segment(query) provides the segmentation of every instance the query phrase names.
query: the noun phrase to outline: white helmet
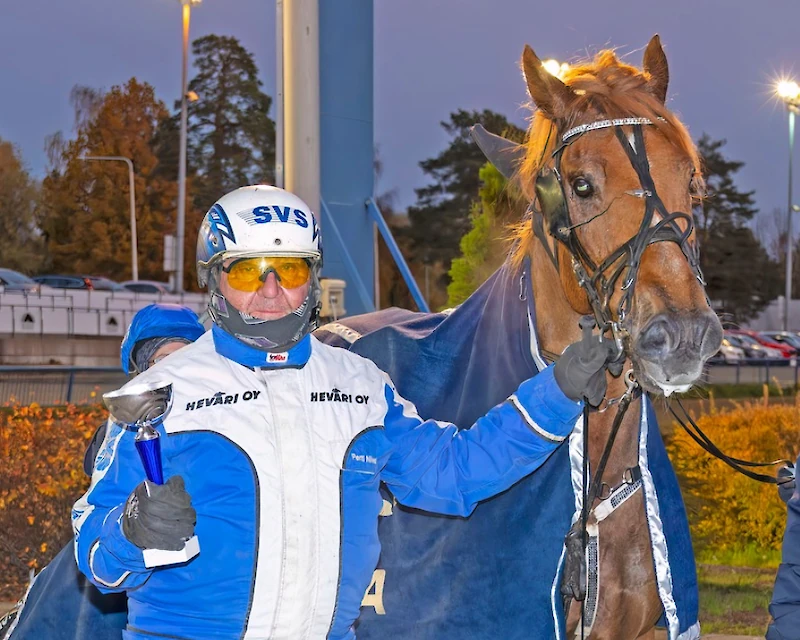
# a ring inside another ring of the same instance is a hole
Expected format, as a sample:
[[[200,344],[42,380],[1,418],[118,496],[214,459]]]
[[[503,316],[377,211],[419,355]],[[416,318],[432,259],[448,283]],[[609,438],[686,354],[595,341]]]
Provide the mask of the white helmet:
[[[278,187],[266,185],[256,185],[237,189],[220,198],[207,213],[199,229],[196,254],[199,286],[208,286],[210,294],[209,312],[215,323],[230,334],[250,345],[269,352],[286,351],[315,328],[321,304],[321,290],[319,284],[319,272],[322,262],[322,252],[319,226],[312,211],[304,201],[295,195]],[[299,308],[284,318],[268,321],[252,317],[232,307],[219,290],[221,266],[228,258],[266,256],[302,257],[307,259],[311,268],[311,284],[307,298]]]

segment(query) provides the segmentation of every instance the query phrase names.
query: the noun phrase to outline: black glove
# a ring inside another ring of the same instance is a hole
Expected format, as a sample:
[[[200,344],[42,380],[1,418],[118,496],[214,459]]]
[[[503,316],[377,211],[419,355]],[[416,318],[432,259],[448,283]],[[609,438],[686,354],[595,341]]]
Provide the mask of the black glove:
[[[617,354],[614,342],[591,333],[595,322],[586,316],[581,319],[582,339],[567,348],[556,363],[554,369],[554,377],[563,393],[570,399],[578,401],[584,399],[593,407],[599,406],[605,395],[607,387],[606,372],[608,364]]]
[[[145,481],[139,484],[127,500],[122,521],[122,531],[126,538],[133,544],[142,549],[180,550],[184,547],[185,541],[193,536],[196,522],[196,511],[191,505],[191,499],[185,488],[182,476],[171,476],[164,485],[158,485],[149,481]]]
[[[779,469],[777,473],[777,477],[779,481],[783,478],[791,478],[791,479],[777,485],[779,495],[783,502],[787,504],[796,490],[795,469],[793,465],[791,466],[784,466]]]

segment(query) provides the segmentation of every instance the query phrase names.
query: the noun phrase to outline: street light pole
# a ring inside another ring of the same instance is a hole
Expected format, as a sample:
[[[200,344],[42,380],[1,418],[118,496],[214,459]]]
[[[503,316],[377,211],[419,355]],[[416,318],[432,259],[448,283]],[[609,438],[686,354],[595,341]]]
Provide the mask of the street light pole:
[[[792,225],[793,203],[792,185],[793,177],[793,155],[795,124],[795,116],[797,109],[795,105],[786,103],[789,115],[789,151],[788,174],[788,195],[787,218],[787,237],[786,260],[786,276],[784,310],[784,318],[783,331],[789,331],[789,306],[792,294],[793,258],[793,248]]]
[[[793,234],[792,230],[793,198],[793,156],[795,125],[795,116],[800,105],[800,85],[793,81],[781,81],[777,87],[777,93],[786,105],[788,111],[789,129],[788,192],[787,218],[786,237],[786,264],[784,306],[783,313],[783,331],[789,331],[789,311],[792,292],[793,258]]]
[[[132,276],[132,280],[138,280],[138,256],[137,235],[135,205],[135,192],[134,169],[132,160],[126,157],[118,156],[84,156],[80,159],[87,161],[121,161],[126,163],[128,167],[129,185],[130,218],[131,236],[131,244]]]
[[[177,292],[182,292],[184,287],[184,247],[186,191],[188,108],[187,99],[188,85],[188,55],[191,6],[199,4],[201,0],[181,0],[182,8],[182,33],[183,37],[182,46],[181,101],[178,183],[178,197],[175,254],[176,281],[175,286]]]

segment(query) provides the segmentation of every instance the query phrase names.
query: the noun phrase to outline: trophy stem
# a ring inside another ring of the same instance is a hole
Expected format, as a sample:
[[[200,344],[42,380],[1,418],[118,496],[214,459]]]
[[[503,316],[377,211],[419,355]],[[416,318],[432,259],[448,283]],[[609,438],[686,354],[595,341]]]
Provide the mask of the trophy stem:
[[[147,478],[152,482],[159,485],[164,483],[161,455],[160,436],[157,430],[150,425],[146,424],[140,427],[135,438],[135,445],[142,462]]]

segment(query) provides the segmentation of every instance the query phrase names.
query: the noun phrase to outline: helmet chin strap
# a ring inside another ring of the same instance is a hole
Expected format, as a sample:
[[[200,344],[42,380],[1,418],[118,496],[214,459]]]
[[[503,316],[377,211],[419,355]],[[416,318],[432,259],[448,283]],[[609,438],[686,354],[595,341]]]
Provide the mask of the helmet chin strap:
[[[251,347],[270,353],[288,351],[317,327],[321,301],[321,289],[318,278],[318,268],[315,264],[312,268],[311,282],[306,298],[298,308],[285,316],[275,320],[263,320],[249,315],[234,307],[219,290],[220,278],[220,267],[211,268],[208,279],[210,298],[208,309],[213,321],[226,332]]]

